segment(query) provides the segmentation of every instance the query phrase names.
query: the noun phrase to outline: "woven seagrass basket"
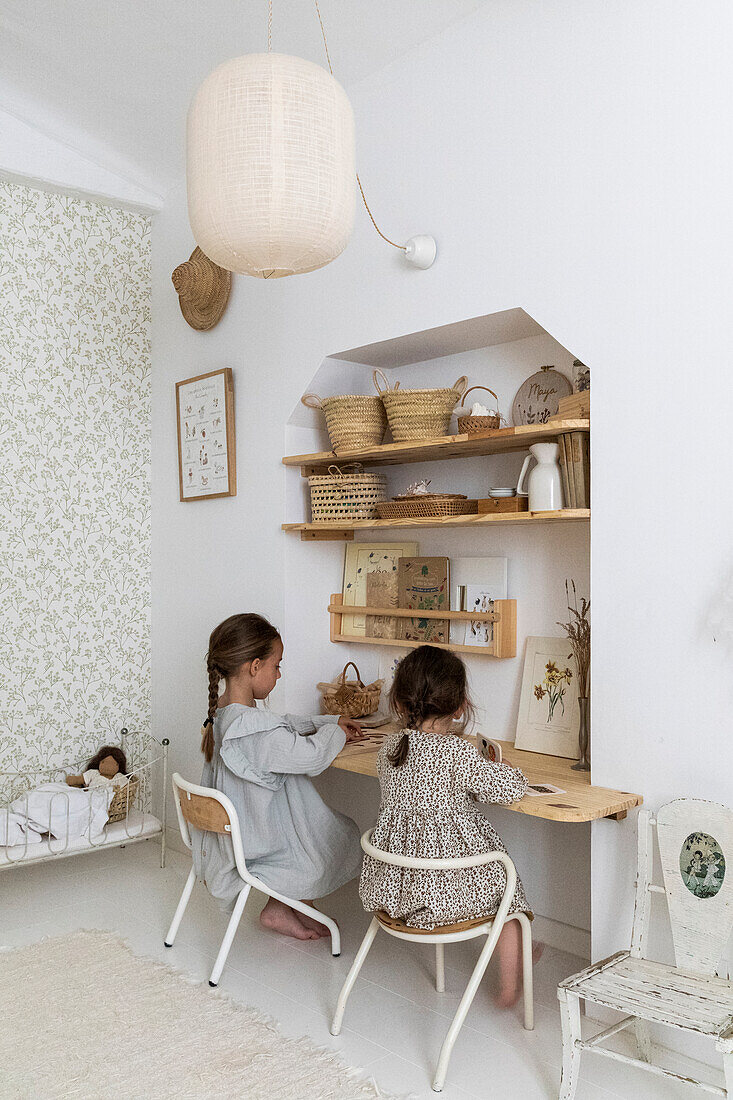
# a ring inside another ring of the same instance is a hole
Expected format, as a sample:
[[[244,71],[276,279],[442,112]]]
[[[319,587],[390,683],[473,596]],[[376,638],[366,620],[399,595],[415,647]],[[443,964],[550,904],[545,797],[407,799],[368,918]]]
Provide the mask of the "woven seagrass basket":
[[[463,408],[468,395],[475,390],[483,390],[491,394],[497,402],[497,410],[495,414],[474,416],[469,414],[458,417],[458,429],[460,434],[474,434],[500,428],[504,419],[499,411],[498,398],[494,391],[485,386],[474,386],[466,391],[461,402],[461,408]]]
[[[325,714],[346,716],[352,718],[365,717],[377,712],[378,708],[383,680],[378,680],[368,685],[364,685],[357,667],[353,662],[348,662],[335,682],[320,682],[317,686],[322,695],[322,707]],[[356,674],[356,680],[346,680],[346,672],[352,666]]]
[[[127,783],[117,788],[109,807],[108,816],[108,822],[110,823],[123,820],[127,817],[128,809],[133,807],[140,781],[138,776],[130,775]]]
[[[325,475],[312,475],[308,477],[311,500],[312,523],[341,521],[377,519],[377,504],[386,499],[386,478],[383,474],[365,473],[359,463],[342,469],[335,465],[329,466],[329,473]]]
[[[335,452],[381,445],[387,426],[387,416],[381,397],[362,395],[343,395],[320,398],[316,394],[308,393],[301,398],[302,403],[307,407],[321,410],[324,415],[331,445]]]
[[[469,500],[464,495],[452,494],[422,494],[417,496],[398,498],[377,505],[377,510],[380,518],[391,519],[440,517],[476,514],[478,510],[478,500]]]
[[[416,439],[438,438],[447,434],[454,408],[465,392],[468,378],[461,376],[451,388],[416,389],[400,390],[398,381],[391,390],[388,381],[382,370],[376,369],[373,376],[375,386],[384,404],[390,429],[395,442]],[[380,379],[386,388],[380,388]]]

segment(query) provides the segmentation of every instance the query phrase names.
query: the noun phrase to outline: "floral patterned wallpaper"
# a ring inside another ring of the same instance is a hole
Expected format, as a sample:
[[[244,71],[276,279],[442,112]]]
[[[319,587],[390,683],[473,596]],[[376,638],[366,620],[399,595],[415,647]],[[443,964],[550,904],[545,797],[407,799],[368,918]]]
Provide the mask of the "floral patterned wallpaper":
[[[0,671],[0,771],[73,764],[124,726],[147,733],[150,727],[150,219],[143,215],[63,195],[48,193],[0,180]]]

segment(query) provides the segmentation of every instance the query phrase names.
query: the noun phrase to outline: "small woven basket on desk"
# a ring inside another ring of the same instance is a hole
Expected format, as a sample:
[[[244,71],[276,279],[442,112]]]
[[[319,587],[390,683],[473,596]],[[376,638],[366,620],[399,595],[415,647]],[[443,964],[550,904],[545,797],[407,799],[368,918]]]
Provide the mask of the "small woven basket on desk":
[[[427,389],[399,389],[399,382],[390,390],[388,381],[382,370],[376,369],[373,376],[375,386],[384,404],[390,429],[395,442],[417,439],[438,438],[447,434],[454,408],[465,392],[467,377],[461,376],[452,387]],[[385,388],[380,389],[380,378]]]
[[[111,823],[125,819],[128,814],[128,809],[133,807],[140,781],[138,776],[130,775],[127,783],[117,788],[109,807],[108,816],[108,822]]]
[[[377,519],[377,505],[386,498],[386,479],[383,474],[365,473],[359,464],[355,464],[351,467],[330,466],[327,475],[312,475],[308,477],[311,500],[312,523],[345,521]]]
[[[414,496],[397,498],[377,504],[379,519],[435,518],[473,514],[478,512],[478,500],[469,500],[464,495],[454,494],[422,494]]]
[[[321,682],[317,686],[322,695],[322,706],[324,714],[345,716],[352,718],[366,717],[377,712],[378,708],[383,680],[378,680],[368,685],[364,685],[357,667],[353,662],[348,662],[335,682]],[[352,666],[356,675],[356,680],[346,680],[346,672]]]
[[[498,403],[498,398],[494,391],[485,386],[473,386],[464,393],[461,403],[462,409],[468,395],[475,390],[483,390],[491,394],[497,402],[497,410],[495,414],[473,416],[469,414],[458,417],[458,428],[459,434],[475,434],[500,428],[504,419],[500,413]]]
[[[320,409],[324,415],[331,445],[334,451],[373,447],[382,443],[387,426],[387,418],[383,402],[379,396],[353,395],[342,395],[321,398],[309,392],[300,399],[306,407]]]

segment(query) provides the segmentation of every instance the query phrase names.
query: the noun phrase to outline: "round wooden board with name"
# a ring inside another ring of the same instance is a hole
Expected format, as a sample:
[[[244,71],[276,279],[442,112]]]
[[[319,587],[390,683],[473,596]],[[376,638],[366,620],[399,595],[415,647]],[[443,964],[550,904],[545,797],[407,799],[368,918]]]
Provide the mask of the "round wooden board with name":
[[[513,425],[543,424],[558,412],[560,398],[572,394],[572,385],[566,376],[548,365],[543,367],[524,381],[515,395],[512,410]]]

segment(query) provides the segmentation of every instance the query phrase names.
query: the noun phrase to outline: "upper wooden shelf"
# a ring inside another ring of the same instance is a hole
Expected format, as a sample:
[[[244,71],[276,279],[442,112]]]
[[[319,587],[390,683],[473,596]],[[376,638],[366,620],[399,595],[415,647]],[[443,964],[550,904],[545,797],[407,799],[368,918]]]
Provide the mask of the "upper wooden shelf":
[[[590,420],[566,420],[548,424],[511,427],[473,435],[461,434],[428,440],[419,440],[385,444],[377,447],[336,452],[331,451],[317,453],[287,456],[282,459],[284,466],[301,467],[304,475],[323,469],[334,463],[342,464],[357,461],[364,465],[375,466],[483,456],[527,450],[531,444],[555,440],[561,434],[578,431],[590,431]]]
[[[516,749],[512,742],[500,741],[504,762],[521,769],[532,784],[548,783],[565,790],[563,795],[526,796],[520,801],[505,808],[527,815],[556,821],[581,823],[610,817],[618,819],[625,818],[629,810],[643,803],[641,795],[591,785],[589,772],[572,771],[573,760]],[[365,743],[348,744],[332,763],[332,767],[376,778],[376,758],[383,734],[397,729],[395,725],[386,725],[372,732],[377,738]]]

